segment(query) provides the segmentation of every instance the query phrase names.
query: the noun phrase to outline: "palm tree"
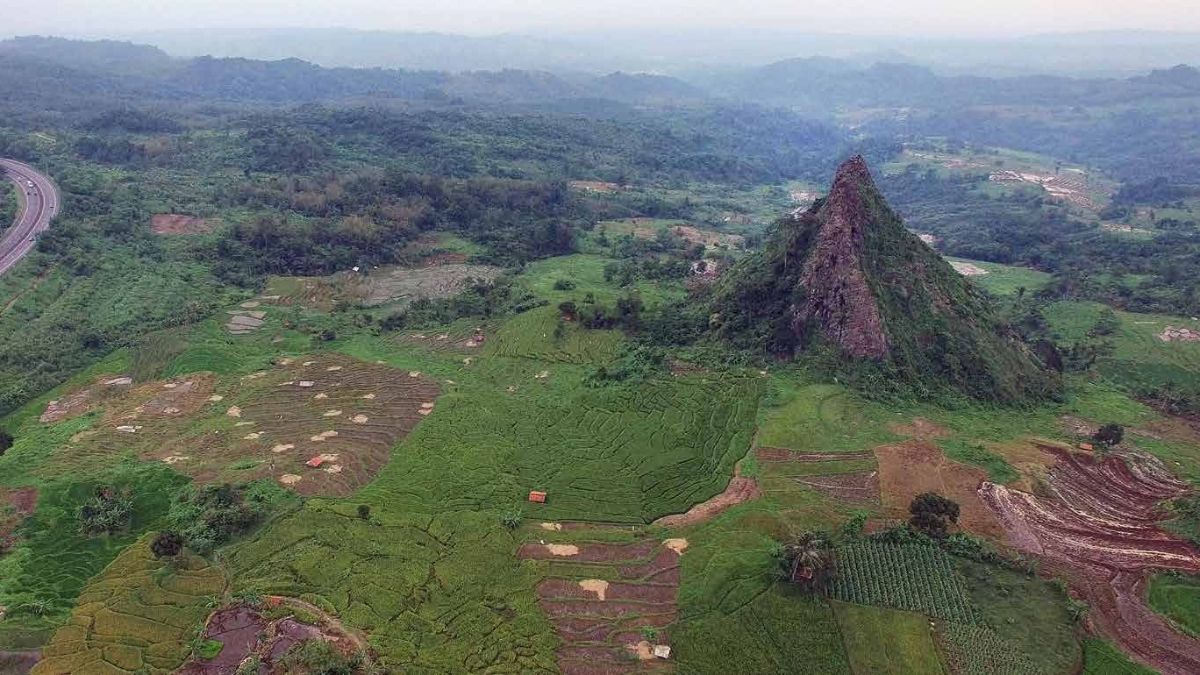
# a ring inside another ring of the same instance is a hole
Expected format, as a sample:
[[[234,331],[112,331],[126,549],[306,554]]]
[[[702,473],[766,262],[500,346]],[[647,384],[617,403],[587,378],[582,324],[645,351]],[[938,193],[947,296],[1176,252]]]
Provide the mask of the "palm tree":
[[[833,575],[835,558],[832,540],[828,534],[820,532],[805,532],[791,543],[781,546],[778,553],[781,576],[788,581],[812,590],[823,589]]]

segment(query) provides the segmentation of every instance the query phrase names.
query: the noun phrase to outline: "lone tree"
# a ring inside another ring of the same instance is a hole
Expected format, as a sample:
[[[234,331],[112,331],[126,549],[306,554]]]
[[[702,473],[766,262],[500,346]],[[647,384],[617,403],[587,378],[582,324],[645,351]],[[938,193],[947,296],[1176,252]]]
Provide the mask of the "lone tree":
[[[776,553],[778,561],[778,573],[784,580],[811,590],[823,589],[834,574],[835,557],[832,540],[827,534],[819,532],[806,532],[791,543],[780,546]]]
[[[1124,434],[1124,428],[1120,425],[1115,423],[1112,423],[1101,426],[1093,436],[1093,442],[1104,447],[1112,447],[1118,445],[1122,442]]]
[[[7,450],[13,446],[14,439],[10,433],[3,429],[0,429],[0,456],[4,455]]]
[[[159,559],[166,558],[173,558],[179,555],[183,547],[183,538],[177,533],[170,531],[161,531],[154,539],[151,544],[151,550],[155,557]]]
[[[933,492],[927,492],[916,496],[910,505],[910,516],[909,523],[915,529],[931,537],[939,539],[947,537],[950,524],[956,524],[960,513],[959,505],[951,500]]]

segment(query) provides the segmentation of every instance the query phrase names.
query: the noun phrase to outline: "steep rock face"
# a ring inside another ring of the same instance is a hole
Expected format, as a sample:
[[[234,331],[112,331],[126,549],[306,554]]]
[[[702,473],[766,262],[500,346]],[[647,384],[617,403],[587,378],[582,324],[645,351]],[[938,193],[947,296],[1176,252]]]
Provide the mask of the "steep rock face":
[[[806,291],[803,304],[792,307],[793,331],[800,335],[814,321],[826,335],[852,357],[881,359],[888,355],[889,347],[881,314],[863,268],[864,230],[869,217],[862,193],[863,189],[876,189],[862,156],[856,156],[842,165],[835,178],[830,194],[820,208],[800,217],[816,220],[816,241],[804,265],[800,282]]]
[[[1046,371],[1001,319],[990,298],[909,231],[887,205],[862,157],[851,158],[838,169],[828,196],[815,202],[807,212],[780,220],[763,251],[743,259],[722,278],[714,293],[712,324],[717,335],[741,347],[763,351],[780,358],[791,358],[815,348],[818,354],[836,354],[833,365],[853,381],[876,390],[895,390],[906,385],[919,393],[955,392],[979,399],[1007,402],[1056,396],[1061,389],[1057,376]]]

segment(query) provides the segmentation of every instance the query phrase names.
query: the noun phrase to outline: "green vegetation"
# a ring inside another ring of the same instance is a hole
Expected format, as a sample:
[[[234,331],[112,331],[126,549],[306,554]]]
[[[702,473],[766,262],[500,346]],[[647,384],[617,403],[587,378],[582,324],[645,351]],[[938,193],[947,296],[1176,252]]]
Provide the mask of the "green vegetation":
[[[953,558],[935,546],[923,544],[904,544],[867,540],[840,546],[837,551],[837,573],[832,590],[832,596],[847,602],[882,606],[920,612],[936,617],[967,624],[975,622],[976,613],[968,596],[965,582],[955,567]]]
[[[823,600],[809,596],[798,590],[780,586],[766,589],[725,610],[690,616],[672,636],[678,652],[680,667],[690,673],[775,673],[780,672],[822,674],[851,673],[851,663],[838,633],[838,624],[833,611]],[[790,635],[788,640],[775,639],[780,635]],[[804,630],[794,630],[803,625]]]
[[[973,265],[980,268],[987,274],[972,276],[969,279],[996,296],[1005,296],[1036,292],[1048,284],[1052,278],[1050,274],[1029,268],[982,261],[951,257],[947,260]]]
[[[1009,483],[1019,478],[1017,471],[1001,456],[989,450],[983,445],[977,442],[969,442],[958,439],[945,439],[938,442],[939,446],[943,451],[947,458],[963,463],[976,465],[986,470],[990,481],[1002,484]]]
[[[209,613],[211,603],[223,592],[225,580],[220,569],[193,555],[186,555],[169,563],[156,559],[149,549],[151,537],[147,536],[127,548],[84,588],[68,624],[57,630],[44,651],[44,657],[32,671],[38,675],[68,672],[91,672],[105,667],[165,674],[180,666],[191,650],[190,636]],[[221,642],[203,641],[195,653],[210,659],[220,651]]]
[[[1096,638],[1085,639],[1083,671],[1084,675],[1152,675],[1155,671],[1132,661],[1125,655],[1109,643]]]
[[[1160,573],[1151,577],[1147,590],[1147,601],[1150,606],[1190,635],[1200,635],[1200,580],[1195,577],[1168,573]]]
[[[835,602],[833,606],[850,661],[851,671],[857,673],[904,674],[915,673],[937,674],[943,671],[927,618],[920,614]]]

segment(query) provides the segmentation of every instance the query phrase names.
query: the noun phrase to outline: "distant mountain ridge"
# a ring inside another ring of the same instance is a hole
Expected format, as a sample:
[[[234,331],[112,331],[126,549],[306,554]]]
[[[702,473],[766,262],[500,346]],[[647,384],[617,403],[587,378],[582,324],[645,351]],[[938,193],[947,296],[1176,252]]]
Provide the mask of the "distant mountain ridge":
[[[781,220],[764,250],[741,261],[723,278],[716,292],[713,323],[719,335],[737,344],[789,358],[826,344],[846,361],[849,370],[871,386],[893,387],[902,382],[920,392],[952,391],[982,400],[1011,403],[1056,396],[1060,385],[999,318],[990,298],[904,227],[880,193],[862,156],[855,156],[839,166],[828,196],[816,202],[806,213]]]
[[[27,77],[60,82],[62,87],[87,89],[87,81],[98,75],[110,80],[106,89],[118,96],[123,93],[166,100],[200,99],[237,102],[296,103],[367,98],[402,100],[419,104],[456,102],[490,105],[534,105],[567,101],[605,100],[631,106],[684,106],[700,104],[710,98],[703,90],[677,79],[653,75],[618,73],[603,75],[558,75],[542,71],[520,70],[473,71],[460,73],[372,68],[326,68],[298,59],[267,60],[203,57],[187,59],[172,58],[157,48],[116,41],[93,42],[32,37],[0,41],[0,62],[11,78]]]

